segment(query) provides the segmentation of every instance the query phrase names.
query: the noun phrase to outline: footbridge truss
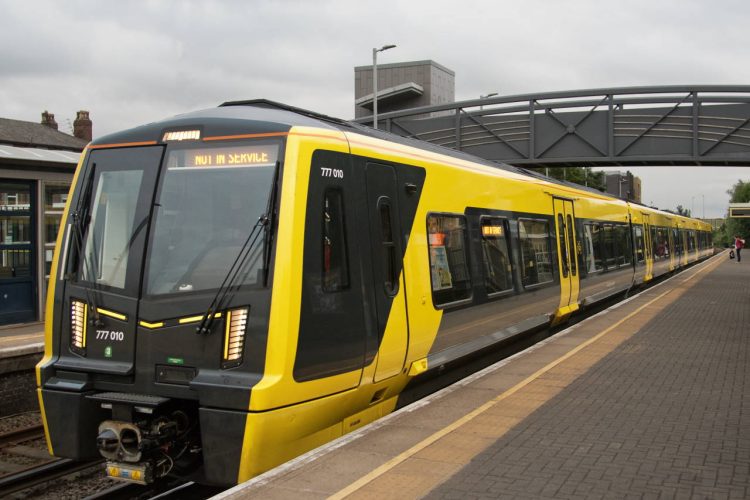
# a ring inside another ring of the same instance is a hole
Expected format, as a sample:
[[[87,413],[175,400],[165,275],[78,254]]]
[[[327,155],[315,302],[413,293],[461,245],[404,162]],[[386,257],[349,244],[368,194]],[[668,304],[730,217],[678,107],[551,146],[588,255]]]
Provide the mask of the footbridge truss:
[[[659,86],[581,90],[477,99],[386,113],[378,116],[379,128],[401,135],[464,151],[488,159],[529,167],[573,166],[718,165],[750,166],[750,86]],[[372,117],[364,117],[355,121],[372,125]]]

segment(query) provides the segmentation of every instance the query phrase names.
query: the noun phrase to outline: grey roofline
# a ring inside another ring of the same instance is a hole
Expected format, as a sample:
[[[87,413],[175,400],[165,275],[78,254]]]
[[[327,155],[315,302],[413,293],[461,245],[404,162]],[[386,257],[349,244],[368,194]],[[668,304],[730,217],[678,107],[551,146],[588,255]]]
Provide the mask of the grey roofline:
[[[401,67],[420,66],[428,65],[436,67],[448,73],[452,76],[455,76],[455,72],[440,64],[432,60],[421,60],[419,61],[413,61],[393,63],[383,64],[378,63],[378,69],[385,69]],[[372,70],[372,65],[367,65],[365,66],[360,66],[354,67],[355,71],[363,71]]]

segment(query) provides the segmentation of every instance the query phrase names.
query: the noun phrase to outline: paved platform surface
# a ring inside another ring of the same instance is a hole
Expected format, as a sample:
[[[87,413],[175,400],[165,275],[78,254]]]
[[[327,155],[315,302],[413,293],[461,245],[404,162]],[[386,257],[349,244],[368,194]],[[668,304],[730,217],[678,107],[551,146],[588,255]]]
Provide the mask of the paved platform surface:
[[[750,498],[750,266],[726,259],[726,253],[689,270],[518,355],[411,406],[220,495],[225,498],[603,498]]]
[[[17,325],[5,326],[0,327],[0,359],[31,354],[41,353],[44,349],[44,322],[29,323]]]

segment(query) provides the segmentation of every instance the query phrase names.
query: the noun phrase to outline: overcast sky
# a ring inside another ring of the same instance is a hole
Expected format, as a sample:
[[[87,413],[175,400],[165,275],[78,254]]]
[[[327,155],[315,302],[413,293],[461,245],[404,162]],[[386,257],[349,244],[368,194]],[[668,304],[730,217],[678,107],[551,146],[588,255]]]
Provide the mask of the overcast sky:
[[[0,117],[39,122],[43,110],[54,113],[62,131],[69,131],[77,109],[90,110],[95,137],[183,112],[214,106],[227,100],[267,98],[343,118],[353,117],[354,66],[371,64],[371,49],[390,42],[399,46],[379,56],[382,63],[432,59],[456,72],[456,100],[475,98],[491,92],[508,94],[621,86],[683,84],[750,84],[747,37],[750,13],[749,1],[627,1],[576,0],[559,1],[499,0],[477,1],[412,0],[367,2],[352,0],[269,1],[142,1],[0,0]],[[750,169],[730,168],[648,169],[630,169],[643,179],[643,201],[667,208],[694,206],[694,214],[707,216],[723,216],[728,199],[725,192],[737,179],[750,180]]]

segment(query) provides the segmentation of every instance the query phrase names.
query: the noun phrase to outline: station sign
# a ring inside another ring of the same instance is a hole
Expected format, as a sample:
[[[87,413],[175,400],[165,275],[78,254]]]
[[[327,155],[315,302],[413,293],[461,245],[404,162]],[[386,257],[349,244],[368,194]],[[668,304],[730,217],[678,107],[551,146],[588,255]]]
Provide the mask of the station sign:
[[[729,218],[750,218],[750,203],[732,203],[729,207]]]

